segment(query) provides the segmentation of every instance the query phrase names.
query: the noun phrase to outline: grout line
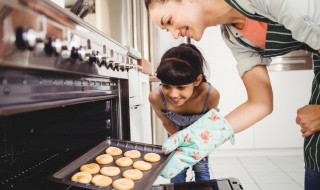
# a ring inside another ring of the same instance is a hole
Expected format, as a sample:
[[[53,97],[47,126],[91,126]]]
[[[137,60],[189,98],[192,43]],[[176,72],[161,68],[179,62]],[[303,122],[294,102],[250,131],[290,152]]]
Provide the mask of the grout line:
[[[293,180],[294,181],[301,187],[303,188],[303,185],[302,185],[296,180],[292,177],[284,170],[275,162],[273,161],[272,160],[268,155],[267,158],[267,159],[277,167],[281,170],[279,171],[283,171],[281,172],[283,173]],[[302,160],[300,158],[297,159]]]
[[[246,167],[244,163],[241,161],[239,157],[236,157],[239,162],[244,168],[247,173],[252,179],[259,189],[260,190],[262,190],[258,183],[257,182],[253,177],[249,171]],[[244,188],[245,190],[245,187]]]

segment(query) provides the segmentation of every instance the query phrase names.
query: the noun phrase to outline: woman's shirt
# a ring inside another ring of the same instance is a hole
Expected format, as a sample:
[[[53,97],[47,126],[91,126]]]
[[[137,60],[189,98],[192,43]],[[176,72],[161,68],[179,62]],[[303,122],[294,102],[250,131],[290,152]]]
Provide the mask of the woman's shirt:
[[[242,29],[237,29],[241,35],[242,35],[251,42],[255,45],[263,49],[265,48],[266,39],[267,29],[267,23],[251,19],[246,17],[245,22],[244,28]]]
[[[240,12],[246,11],[252,14],[257,14],[282,25],[292,32],[292,36],[295,40],[306,43],[307,45],[316,50],[320,49],[320,40],[314,40],[316,39],[320,39],[320,11],[318,11],[318,7],[320,7],[320,0],[310,0],[301,2],[300,0],[233,0],[235,1],[226,0],[227,3],[232,4],[240,9]],[[261,56],[261,50],[255,50],[240,43],[235,38],[239,38],[248,44],[260,48],[244,37],[234,26],[227,24],[229,25],[222,25],[222,36],[227,45],[231,50],[237,62],[237,69],[241,78],[245,72],[257,65],[269,65],[271,61],[270,58]]]

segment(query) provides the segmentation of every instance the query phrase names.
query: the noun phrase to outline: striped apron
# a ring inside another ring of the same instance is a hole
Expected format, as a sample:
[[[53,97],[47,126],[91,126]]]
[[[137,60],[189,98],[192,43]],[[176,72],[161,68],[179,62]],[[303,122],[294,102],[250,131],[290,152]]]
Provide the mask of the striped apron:
[[[292,37],[291,31],[286,29],[283,25],[270,20],[267,18],[257,14],[252,14],[243,9],[235,0],[225,0],[227,3],[247,17],[251,19],[261,21],[268,24],[267,31],[265,49],[261,49],[250,45],[245,42],[238,37],[236,38],[238,42],[245,46],[249,47],[258,52],[265,58],[283,55],[292,51],[297,50],[305,50],[313,53],[314,78],[312,84],[312,90],[311,97],[309,103],[311,105],[320,105],[320,93],[319,89],[320,79],[320,56],[318,52],[310,47],[306,44],[295,40]],[[306,167],[314,170],[320,173],[320,132],[318,132],[304,139],[304,155],[305,163]],[[277,43],[280,41],[282,43]]]

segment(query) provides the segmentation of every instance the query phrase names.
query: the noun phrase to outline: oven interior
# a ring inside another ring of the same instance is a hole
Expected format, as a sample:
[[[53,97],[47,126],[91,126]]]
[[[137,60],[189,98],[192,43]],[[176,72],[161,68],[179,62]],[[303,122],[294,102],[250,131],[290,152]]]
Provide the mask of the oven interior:
[[[89,150],[91,148],[109,137],[117,138],[117,125],[116,121],[117,113],[117,100],[114,98],[94,102],[71,105],[62,107],[17,114],[0,118],[0,138],[1,144],[0,167],[0,182],[4,189],[56,189],[57,184],[49,183],[46,178],[57,170]]]

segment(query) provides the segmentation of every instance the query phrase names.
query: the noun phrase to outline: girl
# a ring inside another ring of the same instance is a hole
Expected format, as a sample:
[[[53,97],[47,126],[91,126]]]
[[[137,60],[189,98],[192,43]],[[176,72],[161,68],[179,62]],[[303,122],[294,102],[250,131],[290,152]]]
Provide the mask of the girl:
[[[171,135],[189,126],[197,120],[211,108],[217,108],[220,96],[218,91],[207,82],[203,69],[205,65],[205,61],[200,51],[193,44],[180,44],[182,45],[169,49],[162,57],[156,72],[157,76],[161,82],[160,86],[152,91],[149,96],[149,100],[154,111],[161,120],[163,125],[169,134]],[[208,166],[208,159],[207,157],[196,164],[192,168],[195,173],[195,181],[209,180],[210,176]],[[187,168],[173,178],[171,179],[171,183],[186,182],[186,176]]]
[[[319,52],[320,46],[320,0],[307,0],[303,1],[297,0],[144,0],[150,15],[151,20],[161,28],[169,31],[175,38],[184,37],[188,37],[198,41],[202,36],[205,29],[211,26],[221,25],[222,36],[238,63],[237,67],[247,91],[248,99],[234,110],[226,116],[226,117],[236,133],[246,129],[262,119],[272,112],[273,106],[273,98],[271,85],[268,73],[266,67],[271,61],[271,57],[285,54],[291,51],[302,49],[313,53],[314,69],[315,76],[312,85],[312,93],[309,104],[297,110],[296,123],[300,125],[302,136],[305,137],[304,152],[306,169],[305,172],[305,190],[309,190],[320,189],[320,137],[320,90],[319,86],[320,82],[320,56]]]

